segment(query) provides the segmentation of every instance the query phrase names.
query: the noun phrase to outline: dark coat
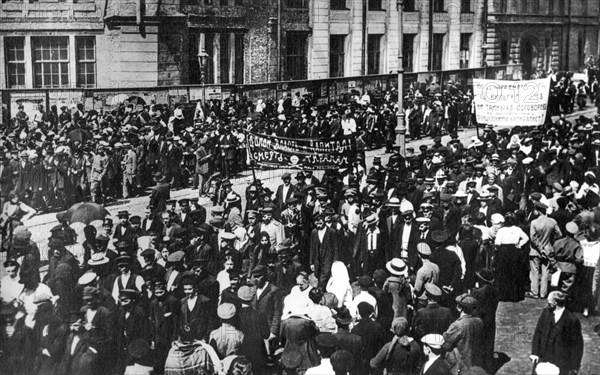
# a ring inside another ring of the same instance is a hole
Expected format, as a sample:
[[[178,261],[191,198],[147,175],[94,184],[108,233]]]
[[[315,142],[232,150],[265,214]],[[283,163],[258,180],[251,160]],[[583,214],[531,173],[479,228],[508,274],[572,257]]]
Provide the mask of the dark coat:
[[[536,355],[540,358],[540,362],[549,362],[554,364],[560,368],[561,374],[566,373],[570,370],[579,370],[583,354],[583,341],[580,321],[574,314],[565,309],[561,317],[556,324],[554,321],[554,315],[552,310],[546,307],[543,311],[537,323],[532,342],[532,354]]]
[[[196,324],[196,333],[195,338],[200,339],[204,338],[217,326],[216,321],[215,312],[209,299],[203,295],[199,294],[193,309],[190,310],[187,303],[188,297],[184,297],[181,301],[180,325],[184,325],[194,323]]]
[[[408,248],[408,264],[409,268],[416,271],[420,262],[417,249],[417,245],[420,241],[419,234],[418,225],[413,219],[410,229]],[[402,239],[404,235],[404,231],[408,229],[404,223],[401,224],[399,236],[397,241],[398,245],[397,245],[400,249],[402,244]]]
[[[424,335],[433,333],[438,334],[443,334],[449,327],[453,320],[452,313],[450,309],[441,306],[435,302],[429,302],[427,306],[418,310],[415,314],[412,326],[412,333],[411,337],[415,338],[416,340],[420,340]]]
[[[483,323],[482,346],[481,355],[482,353],[482,363],[483,367],[486,371],[491,372],[494,366],[493,359],[495,341],[496,327],[496,313],[499,302],[499,296],[497,288],[490,284],[483,284],[483,286],[472,291],[472,294],[476,299],[478,303],[475,315],[481,319]]]
[[[244,335],[244,339],[240,347],[240,354],[246,356],[255,368],[261,368],[266,364],[267,358],[266,348],[263,340],[267,339],[270,333],[268,321],[264,314],[249,306],[243,306],[239,312],[240,329]]]
[[[391,245],[388,240],[387,233],[383,230],[379,230],[376,240],[375,249],[369,252],[368,248],[369,230],[362,225],[359,225],[354,243],[353,256],[355,262],[362,272],[363,275],[371,275],[375,270],[384,268],[386,260],[390,259],[391,255],[387,252]]]
[[[281,292],[276,286],[269,282],[258,299],[255,294],[252,304],[252,306],[266,317],[270,327],[270,332],[276,335],[279,333],[281,320],[282,308],[283,310]]]
[[[421,373],[421,375],[451,375],[452,373],[450,367],[446,361],[442,356],[439,356],[431,365],[427,370],[427,371]]]
[[[383,327],[377,322],[373,321],[370,319],[361,319],[353,328],[351,333],[360,336],[362,341],[363,354],[362,357],[367,361],[374,357],[382,346],[386,343],[386,333]]]
[[[157,214],[166,210],[166,203],[170,198],[170,187],[168,183],[159,182],[156,186],[152,188],[150,199],[150,204],[153,208],[153,213]]]
[[[310,249],[310,264],[315,266],[315,275],[319,281],[320,284],[325,285],[331,274],[331,267],[335,255],[338,251],[338,238],[336,233],[332,228],[327,228],[322,242],[320,241],[317,228],[311,232]]]
[[[321,359],[318,353],[315,339],[319,332],[315,322],[306,317],[292,316],[281,323],[281,331],[280,335],[281,339],[285,341],[285,347],[284,351],[297,350],[300,352],[302,359],[299,369],[305,369],[320,365]]]

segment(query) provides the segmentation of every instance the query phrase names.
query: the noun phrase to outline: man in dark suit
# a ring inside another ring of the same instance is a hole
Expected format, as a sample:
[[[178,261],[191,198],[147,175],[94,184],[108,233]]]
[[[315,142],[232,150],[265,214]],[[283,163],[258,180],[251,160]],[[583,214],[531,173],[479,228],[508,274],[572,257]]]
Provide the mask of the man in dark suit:
[[[419,241],[419,230],[418,225],[415,220],[414,210],[406,210],[402,212],[402,218],[403,220],[400,229],[400,233],[398,239],[399,245],[401,249],[399,256],[402,259],[408,264],[409,268],[416,271],[418,269],[419,259],[417,249],[417,245]]]
[[[184,228],[189,230],[194,224],[194,220],[193,215],[190,215],[191,211],[190,204],[190,199],[182,199],[178,201],[181,211],[177,218],[177,223]]]
[[[493,214],[498,213],[495,209],[496,208],[489,206],[489,202],[493,199],[489,193],[484,192],[479,195],[478,199],[479,205],[473,205],[471,211],[471,215],[476,215],[480,213],[484,214],[486,218],[486,226],[491,227],[492,226],[491,217]]]
[[[338,250],[338,244],[337,235],[335,231],[325,225],[323,214],[320,214],[315,217],[314,221],[316,228],[312,230],[310,244],[310,266],[319,282],[320,287],[325,287],[328,280],[331,274],[331,267],[334,257]]]
[[[164,177],[161,172],[156,172],[153,177],[156,184],[152,189],[150,197],[150,206],[153,207],[153,213],[156,214],[166,210],[166,203],[170,198],[170,185],[164,181]]]
[[[442,296],[439,302],[443,306],[450,308],[454,308],[454,296],[460,293],[462,273],[461,263],[456,253],[450,250],[446,249],[445,245],[449,237],[445,231],[438,230],[433,232],[431,235],[433,245],[432,249],[434,249],[429,260],[438,265],[439,269],[438,285],[442,288]]]
[[[357,231],[357,237],[354,243],[353,257],[355,264],[355,273],[362,275],[372,275],[376,269],[384,268],[385,264],[385,260],[393,258],[390,254],[386,254],[389,248],[389,244],[386,232],[380,230],[379,225],[378,215],[375,213],[366,218],[365,225],[359,225]]]
[[[289,198],[293,197],[295,192],[295,187],[291,183],[291,175],[287,172],[282,175],[283,184],[279,185],[276,192],[276,202],[279,207],[283,207]]]
[[[113,237],[114,240],[123,241],[129,241],[129,242],[133,239],[133,235],[131,229],[129,219],[129,212],[125,210],[121,210],[123,211],[119,211],[117,215],[119,220],[118,224],[116,225]]]
[[[267,362],[267,352],[264,344],[264,340],[268,339],[270,335],[270,329],[269,324],[265,315],[255,309],[251,305],[253,300],[256,298],[254,288],[247,286],[242,286],[237,290],[237,295],[241,303],[241,308],[238,314],[240,324],[239,328],[245,336],[240,348],[240,354],[244,355],[252,364],[254,373],[262,373]]]
[[[441,289],[432,283],[428,283],[424,286],[427,305],[416,311],[411,330],[412,337],[418,340],[422,337],[429,334],[441,334],[445,332],[453,321],[452,312],[448,308],[440,306],[438,303],[439,298],[443,295]]]
[[[361,337],[362,345],[364,351],[363,358],[369,360],[374,357],[375,357],[379,350],[386,342],[386,333],[383,327],[377,322],[373,320],[374,312],[374,307],[367,302],[360,302],[357,307],[360,317],[361,318],[352,329],[351,333]],[[368,365],[367,361],[363,361],[363,373],[368,373],[370,369]]]
[[[440,334],[428,334],[421,339],[424,354],[426,355],[427,359],[423,366],[419,375],[451,375],[452,373],[451,368],[442,355],[442,346],[444,343],[444,337]]]
[[[385,261],[389,261],[393,258],[400,258],[402,249],[401,246],[401,229],[404,223],[400,213],[400,199],[396,197],[391,197],[385,205],[389,210],[389,215],[383,220],[382,231],[388,241],[388,245],[385,254]]]
[[[197,277],[194,275],[186,275],[182,278],[181,282],[185,296],[181,301],[180,326],[190,325],[196,328],[195,339],[199,340],[204,338],[215,328],[217,328],[216,319],[216,312],[212,307],[208,298],[198,293],[197,282]]]
[[[278,337],[280,329],[282,310],[282,297],[279,288],[267,281],[267,266],[260,265],[251,270],[252,280],[256,289],[256,293],[252,301],[252,307],[264,315],[267,319],[270,329],[269,341]]]
[[[560,368],[560,375],[576,374],[579,370],[583,354],[583,339],[581,329],[581,324],[577,317],[572,313],[565,309],[566,294],[558,291],[553,291],[548,296],[548,307],[544,309],[537,323],[533,338],[531,359],[534,363],[541,362],[550,362]]]
[[[448,233],[450,237],[455,237],[460,227],[461,222],[460,211],[456,206],[452,204],[452,196],[445,194],[441,195],[442,207],[441,214],[442,224],[442,228]]]

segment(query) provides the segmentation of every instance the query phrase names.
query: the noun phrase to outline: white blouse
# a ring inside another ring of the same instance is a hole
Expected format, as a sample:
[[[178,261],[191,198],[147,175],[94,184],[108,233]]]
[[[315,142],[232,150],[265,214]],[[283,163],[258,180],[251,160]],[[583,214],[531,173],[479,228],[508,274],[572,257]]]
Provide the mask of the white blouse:
[[[504,227],[500,228],[496,234],[495,241],[495,245],[516,245],[520,248],[526,244],[529,240],[529,238],[525,232],[521,228],[517,226],[513,226],[509,227]]]

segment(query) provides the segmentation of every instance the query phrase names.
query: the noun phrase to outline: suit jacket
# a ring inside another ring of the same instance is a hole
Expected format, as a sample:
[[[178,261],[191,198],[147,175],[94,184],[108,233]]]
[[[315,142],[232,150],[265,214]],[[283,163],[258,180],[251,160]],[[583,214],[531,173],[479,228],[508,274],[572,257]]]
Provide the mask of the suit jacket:
[[[429,302],[427,306],[418,310],[415,314],[411,330],[412,330],[412,337],[419,340],[427,334],[443,334],[449,327],[453,320],[451,309],[441,306],[435,302]]]
[[[569,371],[567,370],[579,370],[583,353],[583,340],[581,330],[581,324],[578,318],[572,313],[565,309],[557,323],[554,322],[554,312],[546,307],[543,311],[537,323],[532,342],[532,354],[539,356],[541,362],[549,362],[554,364],[560,368],[561,374]]]
[[[402,243],[401,244],[402,234],[402,228],[404,225],[404,221],[401,215],[398,215],[395,223],[392,223],[392,218],[390,214],[388,217],[386,217],[381,226],[383,232],[385,232],[389,245],[385,255],[386,262],[394,258],[400,258],[401,249]]]
[[[461,224],[461,220],[460,211],[456,206],[450,206],[449,210],[445,217],[443,210],[441,214],[442,222],[442,228],[448,233],[449,237],[454,238],[458,232]]]
[[[418,229],[418,224],[413,220],[410,229],[409,239],[407,253],[408,251],[408,264],[409,268],[416,270],[417,266],[420,262],[417,249],[417,245],[420,241],[420,233]],[[408,229],[403,221],[400,228],[399,236],[397,240],[398,248],[401,249],[402,245],[402,239],[404,235],[404,231]],[[399,257],[400,253],[398,253],[393,255],[395,257]],[[429,233],[429,237],[431,236]]]
[[[318,231],[316,228],[311,231],[310,248],[310,264],[315,266],[315,275],[324,286],[330,276],[332,263],[335,255],[338,251],[338,240],[336,232],[330,228],[326,228],[322,243],[319,238]]]
[[[456,348],[458,352],[457,363],[450,363],[454,368],[463,366],[467,368],[481,365],[482,334],[483,328],[483,324],[480,318],[475,317],[468,315],[460,317],[450,325],[447,331],[443,334],[445,342],[442,347],[445,351],[451,351]]]
[[[251,305],[266,317],[270,327],[270,332],[276,335],[279,334],[283,305],[282,307],[282,298],[280,290],[276,286],[271,283],[268,283],[259,298],[255,295]]]
[[[142,226],[141,227],[144,232],[154,232],[158,235],[163,232],[164,224],[160,218],[161,217],[155,217],[151,222],[149,226],[149,228],[147,224],[150,219],[144,218],[142,222]]]
[[[353,257],[358,267],[362,266],[362,270],[363,274],[370,274],[376,270],[385,266],[385,261],[390,259],[393,257],[389,250],[390,245],[385,231],[377,229],[373,232],[376,237],[376,242],[374,248],[370,252],[368,242],[370,233],[371,232],[362,225],[359,225],[357,232],[357,236],[354,242]]]
[[[263,341],[269,337],[270,331],[267,319],[262,313],[249,306],[244,306],[239,312],[240,329],[244,335],[244,338],[240,347],[240,354],[245,355],[254,366],[260,368],[266,364],[267,358],[266,348]]]
[[[153,206],[153,213],[157,214],[166,210],[166,203],[170,198],[170,187],[168,183],[159,182],[156,186],[152,188],[152,191],[150,197],[150,205]]]
[[[435,360],[427,370],[427,371],[423,372],[423,370],[421,370],[420,375],[451,375],[452,373],[451,368],[443,357],[442,355]]]
[[[196,333],[195,338],[198,339],[206,338],[209,333],[215,328],[217,327],[213,309],[208,298],[198,293],[196,301],[192,309],[189,308],[187,301],[188,301],[188,297],[184,297],[181,301],[181,307],[180,318],[181,325],[190,324],[195,323]]]
[[[285,197],[283,195],[283,188],[284,188],[283,184],[278,186],[276,193],[276,198],[275,200],[278,206],[283,208],[287,200],[293,196],[296,190],[295,186],[291,184],[290,185],[288,189],[287,193]]]

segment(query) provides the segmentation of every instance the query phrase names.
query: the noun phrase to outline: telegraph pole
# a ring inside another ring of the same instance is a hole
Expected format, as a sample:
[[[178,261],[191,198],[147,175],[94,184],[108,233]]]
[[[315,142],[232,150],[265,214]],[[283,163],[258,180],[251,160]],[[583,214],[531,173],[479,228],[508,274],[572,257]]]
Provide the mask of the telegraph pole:
[[[404,119],[403,98],[403,55],[403,0],[397,0],[397,7],[399,23],[398,40],[398,86],[397,88],[398,98],[397,125],[395,129],[396,137],[396,142],[399,146],[399,152],[403,157],[405,154],[405,146],[406,148],[405,140],[406,128]]]

